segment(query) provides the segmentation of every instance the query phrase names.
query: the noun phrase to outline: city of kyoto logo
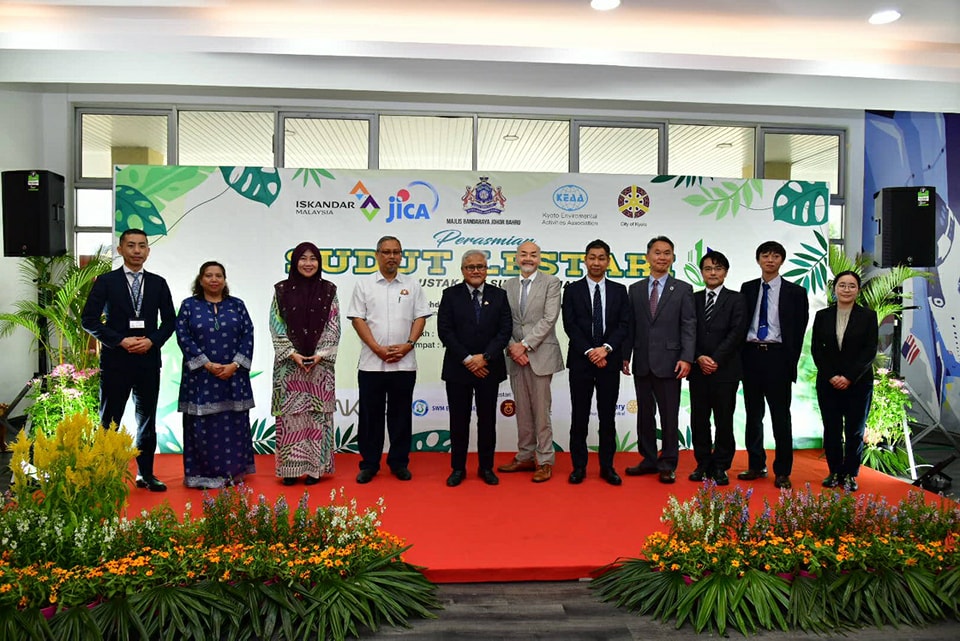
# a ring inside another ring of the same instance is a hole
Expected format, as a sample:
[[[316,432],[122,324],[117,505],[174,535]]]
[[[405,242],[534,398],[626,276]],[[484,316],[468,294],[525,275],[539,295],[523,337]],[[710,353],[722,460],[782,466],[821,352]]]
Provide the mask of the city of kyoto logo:
[[[501,214],[505,208],[506,199],[500,186],[494,188],[489,182],[487,177],[480,177],[480,181],[472,188],[467,185],[465,194],[462,196],[463,208],[466,213],[483,215],[492,214]]]
[[[514,399],[505,399],[500,405],[500,411],[503,416],[508,417],[513,417],[516,413],[516,405]]]
[[[368,221],[372,221],[374,217],[380,212],[380,206],[361,181],[359,181],[349,193],[355,197],[360,204],[360,210]]]
[[[386,223],[394,222],[403,219],[414,220],[421,219],[430,220],[430,215],[438,210],[440,197],[436,188],[426,181],[413,181],[404,188],[399,189],[395,196],[389,196],[389,216]],[[418,193],[422,198],[415,199],[412,192]]]
[[[641,217],[648,212],[650,205],[650,198],[646,191],[642,188],[634,185],[624,188],[620,193],[618,197],[618,209],[625,217],[637,219]]]
[[[569,184],[560,187],[555,190],[553,194],[553,201],[555,206],[562,210],[572,212],[583,208],[587,203],[589,198],[586,190],[579,186],[573,184]]]

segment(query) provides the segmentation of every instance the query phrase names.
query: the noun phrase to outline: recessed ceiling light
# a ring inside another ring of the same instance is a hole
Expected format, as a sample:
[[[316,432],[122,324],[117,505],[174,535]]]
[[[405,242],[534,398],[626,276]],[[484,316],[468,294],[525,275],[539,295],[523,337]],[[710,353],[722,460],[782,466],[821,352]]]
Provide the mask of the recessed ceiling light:
[[[590,6],[594,9],[600,11],[605,11],[614,9],[620,6],[620,0],[591,0]]]
[[[875,25],[882,25],[894,22],[900,19],[901,15],[899,11],[893,9],[887,10],[879,11],[870,16],[868,23]]]
[[[506,141],[511,142],[518,141],[520,137],[518,135],[514,134],[507,134],[503,136],[503,140]]]
[[[717,143],[715,147],[719,149],[728,149],[733,147],[733,143],[727,142],[719,142],[721,143]]]

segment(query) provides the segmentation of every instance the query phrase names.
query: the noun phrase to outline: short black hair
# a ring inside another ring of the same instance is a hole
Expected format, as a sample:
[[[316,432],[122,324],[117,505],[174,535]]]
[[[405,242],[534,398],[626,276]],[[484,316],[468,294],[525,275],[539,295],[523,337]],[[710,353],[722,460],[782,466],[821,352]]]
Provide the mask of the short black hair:
[[[711,259],[714,263],[722,266],[725,270],[729,270],[729,262],[726,256],[721,252],[713,250],[708,250],[701,259],[699,263],[699,267],[702,272],[706,259]]]
[[[586,254],[590,252],[591,249],[603,249],[608,256],[612,253],[611,252],[609,245],[605,242],[599,239],[595,239],[597,240],[592,241],[587,245],[584,253]]]
[[[147,239],[147,235],[144,230],[137,228],[131,228],[122,232],[119,239],[118,244],[122,245],[128,235],[142,235]]]
[[[389,241],[396,241],[400,245],[402,250],[402,244],[397,237],[389,235],[385,235],[380,238],[377,242],[376,247],[376,251],[379,252],[383,243]]]
[[[857,284],[859,290],[862,286],[861,277],[856,271],[850,270],[845,270],[835,275],[833,282],[833,288],[836,289],[836,284],[839,279],[844,276],[850,276],[854,278]]]
[[[759,260],[760,256],[765,253],[772,253],[780,255],[784,259],[786,259],[787,253],[785,248],[781,243],[771,240],[762,243],[757,247],[755,255],[755,260]]]
[[[673,252],[675,248],[673,241],[667,237],[662,235],[650,239],[650,240],[647,244],[647,252],[649,252],[653,245],[657,242],[662,242],[667,243],[670,247]]]

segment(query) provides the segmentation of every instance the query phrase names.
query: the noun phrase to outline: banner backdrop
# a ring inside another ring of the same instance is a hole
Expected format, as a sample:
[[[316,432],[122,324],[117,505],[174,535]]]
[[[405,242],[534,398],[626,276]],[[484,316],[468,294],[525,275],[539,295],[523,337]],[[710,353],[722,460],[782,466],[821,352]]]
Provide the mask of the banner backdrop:
[[[741,282],[760,276],[753,254],[758,243],[775,238],[786,246],[789,255],[781,274],[807,288],[813,310],[821,307],[828,276],[826,261],[828,194],[826,183],[695,177],[417,171],[355,171],[245,167],[119,166],[115,175],[116,233],[129,228],[144,228],[153,247],[146,268],[167,278],[176,303],[188,296],[201,262],[213,259],[225,264],[231,293],[244,300],[256,327],[253,384],[257,407],[251,413],[257,450],[272,452],[275,421],[269,411],[273,357],[267,321],[273,283],[287,277],[291,248],[307,239],[321,248],[323,276],[337,284],[341,311],[346,308],[357,278],[376,271],[375,249],[378,238],[387,234],[399,237],[405,253],[401,271],[418,277],[435,313],[443,289],[460,282],[460,259],[465,250],[478,247],[489,254],[488,282],[498,285],[519,273],[512,261],[518,244],[532,239],[542,247],[542,270],[569,282],[584,277],[582,258],[587,242],[600,237],[613,248],[609,277],[627,285],[648,275],[645,249],[649,238],[665,234],[676,244],[675,276],[703,288],[697,264],[709,247],[724,252],[732,262],[726,285],[738,290]],[[419,368],[414,404],[414,450],[449,450],[447,401],[440,375],[442,349],[432,317],[417,347]],[[347,319],[342,319],[342,335],[337,363],[337,448],[356,452],[357,370],[360,342]],[[158,431],[161,452],[181,452],[181,415],[175,409],[182,357],[174,339],[164,347]],[[812,384],[814,373],[807,349],[793,398],[794,434],[796,447],[820,447],[821,428]],[[636,451],[636,404],[632,379],[624,377],[618,408],[618,449]],[[570,415],[568,377],[563,371],[553,379],[553,421],[556,447],[567,450]],[[509,382],[503,382],[500,393],[497,450],[510,452],[517,444]],[[684,445],[690,444],[686,383],[680,421]],[[738,407],[738,441],[742,443],[742,407]],[[591,445],[596,445],[595,419],[591,424]],[[562,322],[557,331],[566,350]],[[124,423],[134,425],[131,407]]]

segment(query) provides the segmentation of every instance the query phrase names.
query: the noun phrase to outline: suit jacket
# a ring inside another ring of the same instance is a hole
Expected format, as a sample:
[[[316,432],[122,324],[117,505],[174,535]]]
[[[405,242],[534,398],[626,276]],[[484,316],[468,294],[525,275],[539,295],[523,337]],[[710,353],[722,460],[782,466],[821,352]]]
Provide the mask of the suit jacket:
[[[556,332],[556,324],[560,316],[561,298],[561,281],[555,276],[540,272],[529,286],[525,310],[522,315],[520,311],[521,277],[510,278],[504,285],[511,310],[512,320],[512,333],[509,344],[525,340],[530,349],[527,353],[530,362],[529,366],[536,375],[543,376],[555,373],[564,369],[563,357]],[[521,368],[507,354],[505,360],[508,374],[515,375]]]
[[[802,352],[803,340],[809,318],[809,306],[806,290],[802,287],[786,280],[782,279],[779,302],[779,320],[783,345],[794,383],[797,378],[797,366]],[[761,289],[761,278],[742,283],[741,292],[745,300],[748,322],[748,330],[758,301]]]
[[[101,369],[120,369],[128,367],[154,366],[160,368],[160,350],[175,330],[176,316],[169,287],[164,279],[158,275],[143,270],[143,297],[140,317],[144,322],[144,329],[130,329],[130,320],[136,315],[127,278],[122,267],[97,277],[83,309],[81,319],[83,327],[101,343]],[[131,354],[120,346],[121,340],[131,336],[146,336],[154,344],[146,354]],[[100,318],[105,315],[105,321]]]
[[[632,341],[634,375],[641,376],[652,375],[662,378],[676,378],[675,366],[679,360],[693,363],[695,354],[697,323],[692,288],[689,284],[668,276],[659,297],[655,316],[651,316],[648,289],[650,280],[644,279],[631,285],[629,289],[629,295],[634,317]]]
[[[833,305],[819,311],[815,316],[812,333],[811,349],[813,358],[818,370],[817,375],[820,380],[828,380],[836,375],[844,376],[854,384],[872,382],[872,365],[877,353],[878,333],[877,315],[873,310],[857,305],[853,306],[843,337],[843,348],[838,347],[836,332],[837,307]]]
[[[585,278],[567,284],[562,301],[562,316],[564,329],[569,338],[567,365],[571,373],[586,374],[597,369],[584,354],[596,346],[593,341],[593,304]],[[602,343],[608,344],[613,350],[607,355],[606,370],[621,371],[623,361],[628,357],[630,326],[633,321],[626,286],[604,279],[606,301],[604,334]]]
[[[510,338],[512,325],[510,308],[505,291],[486,282],[483,287],[480,320],[477,324],[471,293],[465,282],[444,289],[437,315],[437,329],[439,338],[445,347],[441,377],[444,381],[473,383],[479,379],[467,369],[463,362],[468,355],[485,354],[489,357],[488,362],[489,374],[485,380],[499,382],[506,379],[506,368],[504,358],[504,350]]]
[[[720,382],[738,382],[742,374],[742,365],[740,351],[748,329],[749,321],[744,300],[739,292],[723,287],[715,300],[713,314],[708,324],[704,318],[706,299],[706,289],[694,293],[697,321],[697,335],[695,358],[705,355],[717,362],[719,368],[708,376],[703,374],[698,364],[693,364],[690,377]]]

